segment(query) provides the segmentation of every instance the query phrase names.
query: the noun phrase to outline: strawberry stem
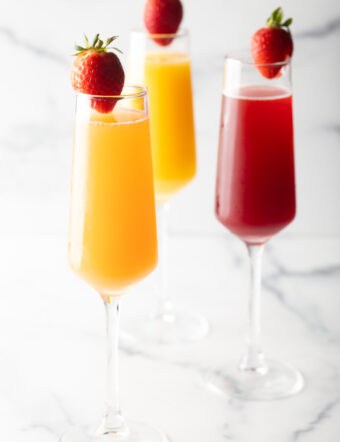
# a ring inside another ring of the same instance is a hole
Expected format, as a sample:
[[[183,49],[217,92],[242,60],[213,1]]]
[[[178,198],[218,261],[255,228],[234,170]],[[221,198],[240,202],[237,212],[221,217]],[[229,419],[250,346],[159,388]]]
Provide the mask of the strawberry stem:
[[[275,27],[280,28],[284,27],[288,28],[292,24],[293,20],[292,18],[287,19],[283,22],[284,15],[282,7],[277,7],[272,13],[268,19],[267,18],[266,25],[269,27]]]
[[[92,46],[94,48],[95,48],[99,38],[99,34],[96,34],[93,41]]]
[[[75,56],[79,55],[88,51],[105,52],[107,52],[111,50],[114,50],[122,54],[121,50],[115,47],[111,47],[110,44],[118,38],[118,36],[113,36],[109,38],[104,42],[104,41],[100,39],[100,34],[96,34],[91,45],[89,41],[88,37],[84,34],[84,38],[85,44],[86,45],[82,46],[76,44],[75,47],[76,53],[74,54]]]

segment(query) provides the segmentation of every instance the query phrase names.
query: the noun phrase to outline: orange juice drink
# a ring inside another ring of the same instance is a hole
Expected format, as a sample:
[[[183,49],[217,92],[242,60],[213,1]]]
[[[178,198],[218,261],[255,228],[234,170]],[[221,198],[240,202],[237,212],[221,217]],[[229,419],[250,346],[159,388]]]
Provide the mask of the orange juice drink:
[[[75,125],[74,162],[72,190],[69,253],[70,265],[77,274],[99,291],[106,294],[118,293],[144,277],[155,267],[157,259],[154,195],[149,127],[149,121],[144,111],[120,109],[107,114],[102,114],[92,111],[89,118],[78,117]]]
[[[144,72],[144,81],[149,90],[151,135],[155,189],[157,201],[161,202],[167,200],[184,186],[195,176],[196,169],[195,139],[191,74],[191,65],[188,55],[179,53],[157,52],[146,54]]]

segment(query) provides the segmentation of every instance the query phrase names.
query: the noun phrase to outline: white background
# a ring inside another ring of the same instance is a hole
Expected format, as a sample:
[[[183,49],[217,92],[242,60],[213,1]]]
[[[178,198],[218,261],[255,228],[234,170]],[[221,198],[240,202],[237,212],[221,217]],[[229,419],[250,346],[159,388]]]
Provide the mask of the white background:
[[[141,26],[143,0],[60,0],[56,1],[44,0],[0,0],[1,85],[0,136],[0,204],[3,209],[0,224],[2,231],[66,231],[74,101],[69,79],[69,71],[74,42],[81,42],[83,31],[90,35],[100,32],[105,35],[120,34],[119,44],[127,60],[129,30]],[[340,108],[339,103],[340,85],[340,8],[338,0],[328,0],[322,3],[318,0],[281,1],[286,15],[294,17],[293,32],[295,36],[294,74],[298,217],[288,231],[305,234],[334,234],[340,232],[340,205],[337,193],[340,186]],[[171,216],[171,232],[214,233],[222,229],[215,220],[213,212],[216,157],[218,137],[223,57],[230,50],[247,47],[251,35],[277,5],[277,1],[187,0],[185,4],[185,19],[183,25],[190,29],[195,93],[195,106],[199,165],[197,179],[174,200]]]

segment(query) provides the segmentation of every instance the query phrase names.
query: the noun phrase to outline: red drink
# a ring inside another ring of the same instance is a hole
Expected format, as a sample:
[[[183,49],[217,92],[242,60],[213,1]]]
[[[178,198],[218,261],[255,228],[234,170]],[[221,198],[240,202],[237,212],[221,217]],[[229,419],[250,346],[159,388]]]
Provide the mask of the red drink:
[[[223,97],[216,193],[216,215],[220,222],[236,235],[249,244],[262,244],[292,221],[295,216],[295,193],[292,95],[287,89],[273,86],[244,86],[232,94]]]

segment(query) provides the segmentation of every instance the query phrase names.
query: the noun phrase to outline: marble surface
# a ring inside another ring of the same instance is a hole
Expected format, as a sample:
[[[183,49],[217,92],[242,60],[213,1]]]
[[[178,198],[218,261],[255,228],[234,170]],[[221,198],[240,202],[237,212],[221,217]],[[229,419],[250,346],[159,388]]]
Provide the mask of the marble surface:
[[[267,403],[249,403],[222,397],[208,390],[202,382],[202,377],[207,371],[236,363],[243,350],[246,317],[247,257],[242,243],[226,233],[206,236],[170,235],[170,288],[178,305],[204,313],[211,323],[211,334],[204,340],[191,344],[159,348],[142,345],[132,345],[123,340],[120,353],[121,377],[121,402],[126,416],[141,419],[161,427],[169,436],[172,442],[220,442],[228,440],[238,442],[335,442],[339,441],[340,381],[340,328],[338,314],[340,307],[340,237],[306,237],[287,235],[277,237],[268,246],[264,261],[263,320],[263,342],[267,355],[290,362],[301,369],[306,378],[307,386],[301,394],[293,398]],[[105,358],[104,337],[104,313],[99,297],[68,270],[66,262],[66,239],[64,235],[8,235],[0,238],[0,293],[0,440],[8,442],[54,442],[72,424],[94,425],[100,417],[103,407]],[[124,298],[122,305],[122,323],[149,310],[154,303],[151,276]]]
[[[222,78],[223,55],[229,51],[247,46],[252,33],[277,4],[270,0],[233,2],[224,0],[185,0],[185,27],[190,28],[197,130],[198,176],[175,200],[170,213],[170,249],[171,287],[178,304],[204,313],[211,323],[211,333],[205,340],[194,344],[160,349],[134,345],[123,339],[121,351],[121,399],[125,415],[144,420],[163,428],[174,442],[338,442],[340,430],[340,319],[340,209],[338,191],[340,187],[340,115],[339,106],[340,82],[340,0],[320,0],[281,1],[285,12],[294,17],[294,90],[298,208],[298,217],[285,233],[271,242],[265,255],[263,306],[263,341],[266,352],[271,356],[289,361],[301,369],[308,380],[305,392],[293,398],[271,403],[244,403],[212,394],[201,382],[205,372],[237,362],[243,351],[246,317],[247,261],[244,247],[216,222],[213,212],[215,172]],[[66,247],[74,98],[69,82],[69,70],[73,45],[84,33],[119,34],[126,64],[129,30],[140,25],[143,0],[124,1],[104,0],[5,0],[0,2],[1,85],[0,130],[0,442],[55,442],[62,433],[73,424],[93,425],[102,413],[105,359],[104,336],[104,313],[98,296],[67,269]],[[148,311],[153,305],[151,278],[134,289],[123,302],[122,322]]]

